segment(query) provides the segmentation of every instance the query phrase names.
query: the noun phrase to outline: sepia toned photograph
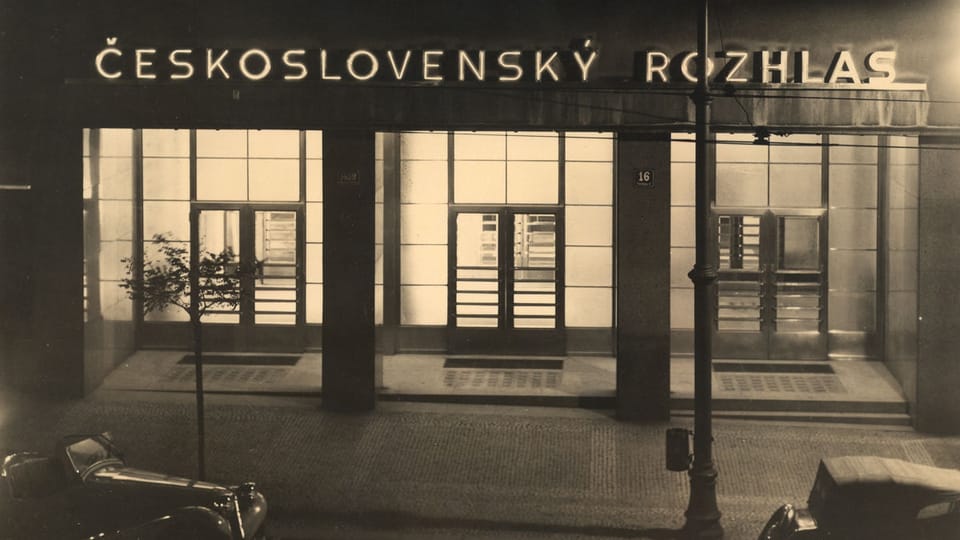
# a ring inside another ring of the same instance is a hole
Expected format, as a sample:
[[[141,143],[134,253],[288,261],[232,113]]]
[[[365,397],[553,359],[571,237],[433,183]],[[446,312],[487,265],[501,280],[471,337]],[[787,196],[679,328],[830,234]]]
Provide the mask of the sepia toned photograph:
[[[48,2],[0,0],[0,540],[137,540],[504,539],[957,540],[960,533],[960,0],[353,0],[209,0]]]

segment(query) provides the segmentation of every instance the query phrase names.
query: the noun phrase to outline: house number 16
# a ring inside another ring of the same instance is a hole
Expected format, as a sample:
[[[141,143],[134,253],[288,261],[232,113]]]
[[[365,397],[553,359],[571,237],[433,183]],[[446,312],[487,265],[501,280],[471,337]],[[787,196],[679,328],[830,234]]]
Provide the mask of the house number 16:
[[[638,187],[653,187],[654,183],[654,170],[645,170],[635,169],[635,185]]]

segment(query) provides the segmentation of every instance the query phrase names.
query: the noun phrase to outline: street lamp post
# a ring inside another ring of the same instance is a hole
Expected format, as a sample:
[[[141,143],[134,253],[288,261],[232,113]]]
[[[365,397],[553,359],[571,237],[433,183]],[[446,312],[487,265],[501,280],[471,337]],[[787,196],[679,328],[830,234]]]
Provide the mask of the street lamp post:
[[[693,463],[690,472],[690,496],[684,528],[686,536],[696,538],[722,538],[723,534],[716,495],[716,472],[712,457],[712,336],[715,308],[717,271],[715,265],[717,234],[711,210],[711,182],[715,169],[715,146],[711,144],[709,83],[707,70],[708,46],[708,0],[699,0],[697,28],[698,32],[697,85],[692,97],[696,107],[695,168],[696,196],[696,264],[688,275],[695,285],[695,351],[695,406]]]

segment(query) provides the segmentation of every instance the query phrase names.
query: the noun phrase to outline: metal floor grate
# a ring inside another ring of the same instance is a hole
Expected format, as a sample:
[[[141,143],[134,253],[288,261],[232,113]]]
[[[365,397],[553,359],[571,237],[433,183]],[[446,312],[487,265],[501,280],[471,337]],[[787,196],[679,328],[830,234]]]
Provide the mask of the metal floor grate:
[[[715,374],[721,390],[726,392],[777,393],[834,394],[845,394],[847,391],[836,375],[763,374],[724,373]]]
[[[558,388],[562,377],[561,371],[524,370],[511,369],[505,370],[469,370],[445,369],[443,375],[443,383],[445,387],[456,389],[509,388],[519,389]]]
[[[287,375],[287,370],[282,368],[260,367],[236,367],[204,366],[203,373],[204,382],[215,383],[246,383],[259,384],[274,383],[283,379]],[[196,378],[193,366],[175,366],[163,378],[164,382],[191,382]]]

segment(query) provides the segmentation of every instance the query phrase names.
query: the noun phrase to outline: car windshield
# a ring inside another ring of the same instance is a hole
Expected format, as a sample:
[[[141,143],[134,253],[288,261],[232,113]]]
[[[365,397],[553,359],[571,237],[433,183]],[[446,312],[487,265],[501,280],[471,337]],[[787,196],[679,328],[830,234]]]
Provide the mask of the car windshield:
[[[76,472],[82,474],[90,468],[98,463],[108,460],[115,459],[120,460],[119,456],[112,452],[109,446],[102,444],[99,440],[92,438],[88,438],[76,442],[66,447],[66,452]]]

